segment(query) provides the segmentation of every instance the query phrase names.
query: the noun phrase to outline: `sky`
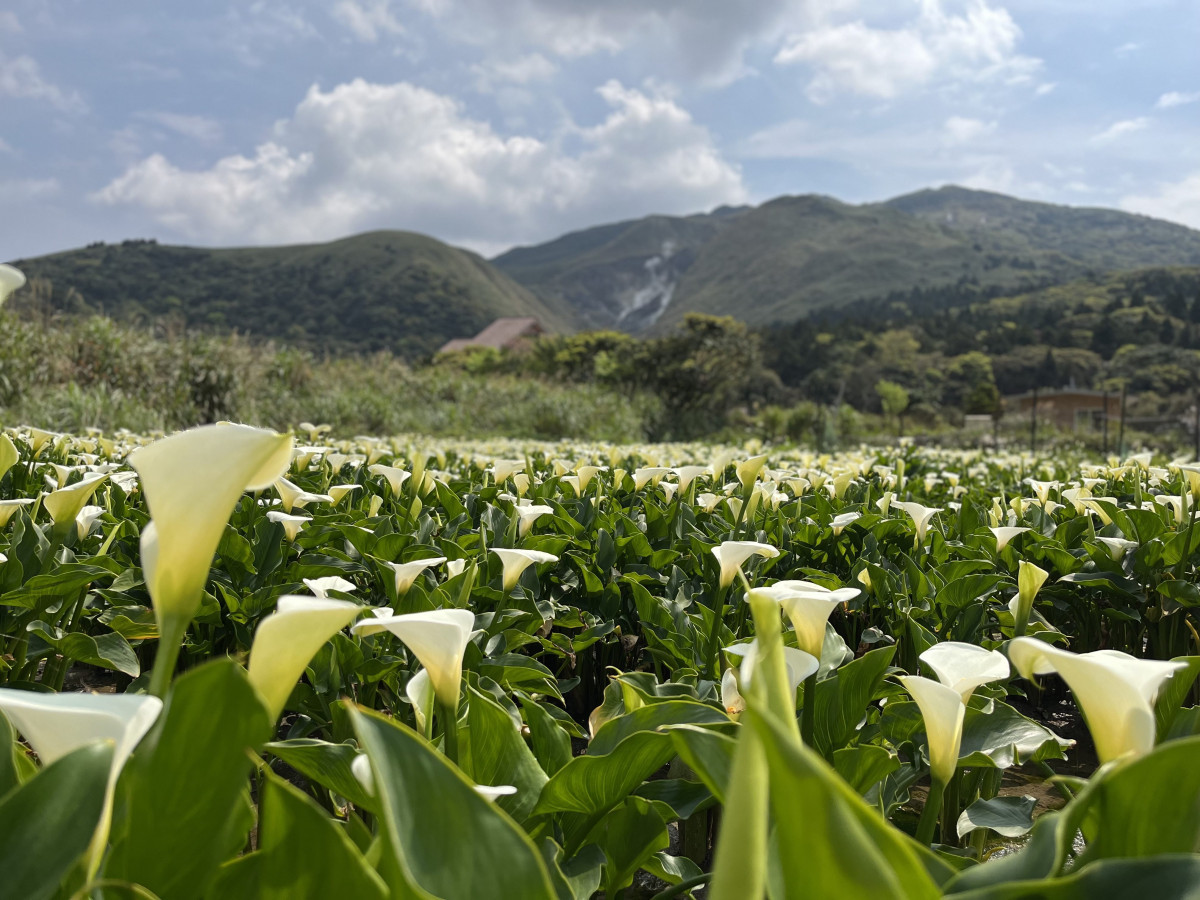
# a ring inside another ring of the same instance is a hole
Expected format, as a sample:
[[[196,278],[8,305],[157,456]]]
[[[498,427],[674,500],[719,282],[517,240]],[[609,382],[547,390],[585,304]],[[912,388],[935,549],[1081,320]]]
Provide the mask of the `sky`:
[[[6,0],[0,8],[0,260],[131,238],[210,246],[315,242],[385,227],[419,231],[487,255],[602,223],[652,214],[685,214],[791,194],[820,193],[858,204],[949,183],[1058,203],[1123,209],[1200,227],[1200,4],[1193,0],[322,0],[120,0]]]

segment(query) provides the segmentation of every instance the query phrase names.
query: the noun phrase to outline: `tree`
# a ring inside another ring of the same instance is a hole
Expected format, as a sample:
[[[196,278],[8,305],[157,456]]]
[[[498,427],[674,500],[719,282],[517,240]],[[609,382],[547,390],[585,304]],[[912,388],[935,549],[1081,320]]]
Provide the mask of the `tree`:
[[[903,413],[908,407],[910,398],[907,390],[900,385],[887,380],[879,380],[874,387],[879,396],[884,416],[895,416],[897,423],[897,435],[901,435],[903,431]]]

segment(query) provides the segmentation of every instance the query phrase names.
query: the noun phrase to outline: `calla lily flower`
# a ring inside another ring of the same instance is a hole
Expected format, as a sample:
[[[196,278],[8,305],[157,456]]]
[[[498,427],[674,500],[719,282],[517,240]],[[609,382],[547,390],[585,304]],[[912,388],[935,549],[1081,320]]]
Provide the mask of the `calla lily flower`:
[[[780,604],[795,629],[799,649],[819,659],[824,641],[827,620],[834,609],[841,603],[848,602],[861,594],[861,589],[849,587],[832,590],[811,582],[792,580],[785,580],[770,586],[755,589],[753,593],[768,597]]]
[[[368,471],[372,474],[384,477],[390,488],[393,496],[399,496],[404,483],[411,477],[411,473],[400,468],[377,463],[369,466]]]
[[[1065,651],[1033,638],[1019,637],[1010,642],[1007,653],[1013,665],[1025,678],[1057,672],[1070,687],[1085,718],[1094,741],[1099,759],[1103,763],[1127,754],[1140,755],[1153,749],[1156,732],[1154,703],[1164,682],[1175,674],[1186,669],[1187,663],[1140,659],[1118,651],[1103,650],[1080,654]]]
[[[886,517],[895,498],[895,493],[891,491],[887,491],[876,501],[876,505],[882,515]]]
[[[712,512],[720,501],[721,497],[712,493],[706,492],[698,495],[695,501],[707,512]]]
[[[275,612],[263,619],[256,631],[248,662],[249,680],[264,700],[273,722],[282,713],[288,698],[312,657],[333,635],[351,622],[363,609],[356,604],[334,599],[288,595],[278,598]]]
[[[518,504],[515,509],[518,520],[518,535],[523,538],[529,533],[537,519],[543,515],[554,515],[554,508],[547,505],[535,505],[531,504],[525,505]]]
[[[21,498],[12,500],[0,500],[0,528],[4,527],[20,507],[32,505],[35,501],[29,498]]]
[[[766,462],[768,456],[764,455],[759,455],[747,459],[736,464],[736,470],[737,478],[743,487],[747,487],[757,480],[758,476]]]
[[[459,575],[464,571],[467,561],[465,558],[461,559],[449,560],[446,564],[447,572],[450,577],[455,577]]]
[[[919,546],[924,543],[926,534],[933,516],[943,510],[939,508],[931,508],[915,502],[896,502],[896,506],[902,508],[912,519],[916,532],[916,545]]]
[[[861,512],[853,511],[836,515],[831,522],[831,526],[833,531],[834,536],[839,536],[847,526],[861,518]]]
[[[676,468],[672,470],[678,479],[680,491],[686,491],[694,479],[705,475],[709,471],[707,466],[685,466]]]
[[[328,489],[329,496],[334,504],[339,503],[342,499],[353,491],[361,489],[362,486],[357,484],[340,484],[338,485],[331,485]]]
[[[993,534],[996,539],[998,552],[1002,552],[1007,546],[1012,539],[1023,533],[1030,531],[1031,529],[1027,527],[1000,526],[988,528]]]
[[[0,306],[4,303],[11,294],[26,284],[26,277],[21,271],[8,264],[0,264]]]
[[[339,576],[326,576],[313,579],[302,579],[303,583],[312,591],[314,596],[326,600],[330,591],[337,591],[341,593],[349,593],[355,591],[355,584]]]
[[[1139,546],[1137,542],[1120,538],[1104,537],[1098,537],[1097,540],[1104,545],[1110,556],[1114,562],[1119,562],[1129,551],[1134,550]]]
[[[664,467],[643,467],[635,470],[634,475],[634,480],[635,490],[640,490],[645,487],[648,483],[658,484],[671,470]]]
[[[1019,563],[1018,580],[1018,593],[1010,600],[1009,608],[1014,618],[1015,633],[1018,637],[1023,634],[1031,614],[1034,600],[1038,592],[1049,576],[1048,572],[1034,564],[1022,559]]]
[[[19,461],[19,455],[13,442],[6,434],[0,433],[0,479]]]
[[[413,706],[418,730],[425,731],[428,717],[435,698],[428,670],[423,668],[407,681],[405,688],[406,697]]]
[[[508,478],[521,472],[525,465],[524,461],[518,460],[497,459],[494,462],[492,469],[494,480],[497,485],[503,484]]]
[[[778,549],[766,543],[747,541],[726,541],[711,550],[720,565],[719,586],[723,589],[732,584],[746,560],[755,555],[770,559],[780,556]]]
[[[478,795],[490,802],[494,802],[501,797],[516,794],[518,790],[515,786],[509,785],[497,785],[493,786],[476,784],[472,787]]]
[[[802,683],[819,669],[819,659],[806,652],[792,647],[783,646],[784,657],[793,703],[797,689]],[[738,675],[740,680],[740,688],[750,690],[758,654],[758,641],[751,641],[725,648],[725,653],[741,658]],[[722,683],[724,688],[724,676]]]
[[[439,703],[452,709],[457,707],[462,671],[463,657],[474,627],[475,616],[468,610],[458,609],[442,609],[433,611],[364,620],[354,625],[351,631],[364,636],[387,630],[401,640],[428,671],[435,695]]]
[[[78,539],[83,540],[92,530],[99,518],[105,511],[104,507],[88,505],[82,508],[76,517],[75,521]]]
[[[445,557],[435,557],[404,563],[386,563],[394,571],[395,579],[395,588],[397,596],[402,596],[408,592],[417,578],[429,567],[439,565],[447,561]]]
[[[957,691],[934,680],[919,676],[906,675],[899,678],[904,687],[918,704],[924,721],[932,776],[937,783],[944,785],[948,783],[956,770],[961,743],[966,707]]]
[[[309,503],[316,502],[323,502],[332,503],[334,498],[330,495],[312,493],[302,489],[282,476],[275,481],[274,486],[279,494],[283,511],[289,513],[295,508],[302,508]]]
[[[268,520],[282,525],[286,538],[290,542],[294,542],[302,529],[311,521],[311,517],[306,516],[292,515],[276,510],[272,510],[267,513]]]
[[[100,485],[109,476],[101,473],[88,473],[77,483],[54,491],[45,497],[43,504],[56,526],[63,527],[75,521],[80,512]]]
[[[104,805],[92,844],[90,870],[97,869],[109,833],[114,791],[119,774],[132,752],[157,719],[163,707],[163,701],[155,696],[126,694],[59,693],[55,694],[0,688],[0,709],[37,754],[45,767],[91,741],[110,740],[114,746]]]
[[[606,466],[585,465],[579,466],[576,470],[576,475],[578,479],[578,489],[577,493],[581,495],[586,491],[592,479],[601,472],[607,470]]]
[[[289,467],[292,437],[238,425],[211,425],[176,434],[134,451],[128,461],[138,471],[152,519],[141,535],[142,566],[163,640],[177,641],[200,605],[211,562],[233,507],[246,489],[259,490],[269,486]]]
[[[975,688],[983,684],[1008,677],[1009,664],[1002,654],[974,645],[957,642],[945,642],[933,646],[919,656],[937,675],[937,681],[919,676],[901,676],[899,680],[917,703],[925,723],[932,777],[942,785],[947,784],[956,769],[961,746],[962,730],[967,704]]]
[[[530,565],[554,562],[558,562],[558,556],[540,551],[517,549],[492,548],[491,551],[501,559],[502,565],[502,587],[506,593],[512,590],[517,584],[522,574]]]
[[[737,719],[746,709],[746,703],[738,688],[736,671],[731,668],[727,668],[722,675],[721,684],[721,697],[722,705],[731,718]]]

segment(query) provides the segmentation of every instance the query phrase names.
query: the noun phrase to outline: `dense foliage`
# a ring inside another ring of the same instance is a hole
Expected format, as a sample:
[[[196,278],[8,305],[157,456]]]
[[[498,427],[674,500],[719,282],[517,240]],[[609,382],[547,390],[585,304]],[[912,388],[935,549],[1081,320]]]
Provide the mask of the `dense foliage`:
[[[154,441],[132,435],[75,437],[22,428],[0,433],[0,712],[0,887],[19,897],[387,897],[502,898],[679,897],[710,881],[710,898],[801,897],[1193,897],[1200,884],[1200,720],[1192,686],[1200,669],[1198,467],[1143,457],[1094,463],[897,448],[829,456],[700,445],[470,444],[410,438],[327,440],[325,427],[303,424],[297,439],[238,426],[212,426]]]

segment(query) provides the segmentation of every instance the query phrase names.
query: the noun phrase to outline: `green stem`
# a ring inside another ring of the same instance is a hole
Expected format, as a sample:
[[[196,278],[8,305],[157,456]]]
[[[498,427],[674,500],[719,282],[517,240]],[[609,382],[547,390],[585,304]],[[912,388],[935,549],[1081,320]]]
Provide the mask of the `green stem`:
[[[960,791],[962,772],[957,770],[944,791],[941,824],[941,831],[942,843],[951,846],[958,845],[957,828],[960,800]]]
[[[670,900],[673,898],[680,897],[687,893],[694,888],[708,883],[712,876],[712,873],[703,873],[680,882],[654,895],[652,900]]]
[[[163,622],[160,627],[160,636],[150,683],[150,694],[165,700],[171,682],[189,620],[182,620],[171,618]]]
[[[441,720],[443,729],[445,756],[457,767],[459,760],[459,750],[457,708],[449,705],[438,702],[438,715]]]
[[[720,639],[720,630],[723,622],[726,605],[725,601],[729,590],[728,586],[721,586],[719,590],[713,608],[713,616],[705,658],[705,668],[714,680],[719,680],[720,676],[718,661],[718,651]]]
[[[807,677],[804,683],[804,690],[801,723],[801,737],[806,746],[815,749],[814,741],[815,725],[815,698],[818,672]]]
[[[945,789],[945,785],[934,778],[931,783],[929,792],[917,827],[916,840],[920,843],[926,845],[932,844],[933,836]]]

